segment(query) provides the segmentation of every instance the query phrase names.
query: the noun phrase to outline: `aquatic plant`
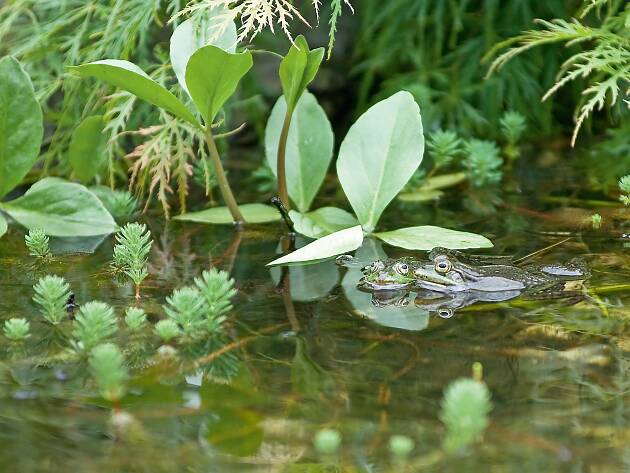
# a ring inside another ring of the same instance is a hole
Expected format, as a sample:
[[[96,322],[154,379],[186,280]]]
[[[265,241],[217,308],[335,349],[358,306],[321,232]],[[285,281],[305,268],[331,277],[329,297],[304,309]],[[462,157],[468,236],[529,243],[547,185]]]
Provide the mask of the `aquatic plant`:
[[[208,308],[203,297],[198,289],[191,287],[186,287],[179,289],[175,289],[171,295],[166,298],[167,304],[163,307],[168,317],[178,324],[186,335],[191,336],[196,335],[205,328],[205,318]]]
[[[565,85],[578,79],[586,79],[587,84],[576,107],[575,116],[575,125],[571,142],[573,147],[584,121],[597,109],[601,110],[608,100],[611,107],[620,102],[624,94],[628,97],[627,83],[630,79],[630,41],[627,35],[627,9],[622,2],[607,0],[583,0],[583,7],[575,19],[569,20],[557,18],[550,21],[536,20],[544,28],[540,30],[530,30],[497,44],[486,54],[485,59],[495,56],[500,50],[507,49],[495,58],[488,71],[488,77],[517,56],[538,46],[547,46],[552,43],[565,42],[572,46],[581,45],[582,50],[574,54],[561,65],[555,84],[543,95],[543,102]],[[598,26],[591,26],[585,20],[595,7],[597,11],[596,19],[602,23]],[[584,47],[585,43],[593,46]]]
[[[135,297],[140,298],[140,285],[148,275],[147,262],[152,243],[151,237],[151,233],[144,224],[130,223],[123,227],[116,237],[117,243],[114,248],[113,257],[115,267],[123,271],[135,284]]]
[[[226,313],[232,310],[231,299],[238,293],[234,287],[234,279],[230,278],[227,272],[213,268],[204,272],[194,280],[195,285],[199,290],[204,299],[207,306],[208,330],[212,331],[219,327]]]
[[[88,362],[91,373],[98,386],[102,397],[108,401],[113,402],[118,402],[125,395],[126,389],[125,384],[129,376],[121,351],[115,344],[109,343],[104,343],[96,346],[91,350]]]
[[[49,238],[42,229],[31,229],[27,235],[25,235],[25,243],[28,249],[30,255],[42,259],[48,259],[52,256],[49,244]]]
[[[630,175],[626,175],[621,178],[618,183],[619,191],[620,189],[621,194],[619,198],[622,203],[627,206],[630,206]]]
[[[141,330],[147,323],[147,317],[145,312],[142,308],[136,307],[130,307],[126,309],[125,314],[124,320],[127,327],[130,331],[135,332]]]
[[[252,40],[256,35],[267,27],[274,33],[274,25],[279,26],[289,39],[294,42],[289,26],[291,21],[295,18],[299,19],[305,26],[310,26],[304,15],[293,2],[286,0],[202,0],[198,2],[190,2],[187,7],[177,13],[176,18],[182,15],[200,16],[209,11],[222,11],[213,27],[217,36],[238,18],[241,24],[238,35],[238,41]],[[344,3],[351,11],[354,11],[349,0],[329,0],[330,5],[328,57],[330,57],[334,44],[338,20],[342,13],[342,7]],[[319,24],[321,0],[310,0]]]
[[[191,23],[183,22],[175,30],[171,39],[171,61],[173,69],[181,87],[196,106],[202,121],[197,118],[183,102],[162,85],[152,79],[133,63],[117,60],[104,60],[88,63],[72,68],[75,73],[83,77],[95,77],[113,86],[122,88],[139,98],[159,107],[162,113],[167,113],[187,123],[203,136],[218,181],[218,185],[229,214],[235,223],[241,223],[245,221],[228,182],[217,148],[213,129],[217,126],[214,121],[226,102],[235,92],[239,82],[252,66],[252,57],[250,52],[235,53],[236,39],[230,39],[232,31],[223,31],[227,36],[223,38],[198,37]],[[182,170],[188,175],[188,168],[185,162]]]
[[[280,64],[279,73],[286,109],[277,149],[277,159],[275,168],[278,181],[278,193],[282,203],[286,209],[290,209],[289,195],[287,186],[286,165],[286,156],[287,142],[293,114],[302,95],[317,73],[324,55],[324,48],[318,48],[311,51],[305,38],[300,35],[296,39],[283,59]]]
[[[415,447],[415,443],[413,439],[407,436],[403,435],[393,435],[389,440],[389,449],[391,453],[395,458],[400,459],[406,459],[411,453]]]
[[[318,453],[326,455],[333,454],[338,451],[341,445],[342,441],[341,435],[337,429],[326,428],[318,431],[315,436],[314,441],[314,446]]]
[[[179,327],[175,321],[170,319],[161,320],[155,324],[154,330],[157,336],[167,343],[172,340],[181,335],[181,331]]]
[[[431,171],[431,175],[441,168],[448,166],[458,157],[462,154],[462,141],[454,131],[446,130],[437,130],[429,135],[427,142],[427,147],[433,159],[433,167]]]
[[[525,117],[516,111],[508,111],[500,118],[500,124],[501,132],[507,141],[504,151],[506,156],[511,160],[515,159],[519,156],[520,152],[517,145],[527,128],[526,120]]]
[[[105,207],[116,220],[127,220],[132,218],[138,211],[138,200],[132,193],[127,190],[112,189],[104,186],[96,186],[90,187],[90,191],[98,197]]]
[[[5,337],[13,341],[20,341],[30,337],[30,323],[26,319],[22,318],[12,318],[5,321],[3,328],[3,330]]]
[[[115,222],[97,198],[84,187],[78,184],[66,182],[61,179],[43,179],[29,187],[27,192],[15,199],[8,201],[0,201],[0,208],[4,213],[0,213],[0,237],[7,232],[7,221],[3,214],[8,214],[13,220],[29,229],[39,228],[50,236],[88,236],[108,234],[116,229]],[[0,176],[0,197],[4,197],[19,185],[37,161],[43,137],[43,115],[30,78],[21,65],[13,56],[0,57],[0,115],[6,118],[0,122],[0,154],[3,164],[3,171]]]
[[[500,151],[495,142],[485,140],[471,139],[465,144],[466,158],[465,162],[469,181],[473,187],[481,188],[490,185],[496,184],[500,182],[502,178],[502,169],[503,161],[500,156]]]
[[[72,335],[74,339],[73,345],[77,351],[89,352],[93,348],[101,342],[114,334],[118,329],[117,322],[117,318],[112,307],[105,303],[100,301],[91,301],[81,305],[78,313],[73,323],[73,328]]]
[[[35,294],[32,299],[39,307],[41,315],[50,323],[55,325],[60,323],[66,316],[65,306],[70,295],[70,287],[63,277],[52,275],[48,275],[39,279],[33,287]]]
[[[463,378],[452,382],[446,389],[441,403],[440,420],[445,424],[447,431],[444,441],[444,448],[451,453],[467,446],[479,438],[488,424],[488,414],[492,408],[489,391],[485,383],[469,378]]]
[[[603,220],[601,215],[597,213],[591,215],[590,220],[591,225],[594,230],[597,230],[601,228],[602,224],[602,220]]]

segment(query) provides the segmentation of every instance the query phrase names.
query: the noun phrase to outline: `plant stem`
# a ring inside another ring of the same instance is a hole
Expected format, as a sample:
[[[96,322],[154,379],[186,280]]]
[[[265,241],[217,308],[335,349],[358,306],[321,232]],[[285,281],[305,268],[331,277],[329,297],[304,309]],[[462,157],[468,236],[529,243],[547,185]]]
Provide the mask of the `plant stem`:
[[[208,126],[205,131],[205,137],[209,152],[214,168],[220,191],[225,202],[231,214],[235,224],[241,224],[245,221],[239,209],[225,174],[210,126]]]
[[[290,206],[286,178],[286,148],[288,136],[293,110],[287,107],[287,110],[284,121],[279,142],[277,158],[277,169],[278,191],[279,197],[283,205],[287,211],[290,210]]]
[[[135,287],[135,297],[138,301],[140,298],[140,284],[136,284]]]

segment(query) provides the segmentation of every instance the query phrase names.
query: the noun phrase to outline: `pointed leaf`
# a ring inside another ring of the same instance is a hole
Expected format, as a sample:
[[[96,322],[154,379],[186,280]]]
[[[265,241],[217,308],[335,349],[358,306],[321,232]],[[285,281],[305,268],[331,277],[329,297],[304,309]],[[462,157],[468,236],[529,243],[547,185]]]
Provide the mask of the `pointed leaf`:
[[[80,184],[71,183],[55,178],[46,178],[33,185],[22,197],[0,205],[1,208],[20,224],[30,229],[41,228],[48,236],[88,236],[108,234],[118,230],[115,221],[97,197]]]
[[[266,265],[273,265],[312,261],[328,258],[357,249],[361,244],[363,240],[363,232],[360,225],[339,231],[319,239],[293,252],[275,260]]]
[[[200,211],[188,213],[174,217],[174,220],[187,221],[200,223],[219,224],[234,224],[233,219],[227,207],[216,207]],[[247,223],[265,223],[280,220],[281,216],[275,208],[267,205],[254,203],[255,204],[247,204],[239,205],[239,208],[244,218]]]
[[[105,125],[103,118],[100,114],[96,116],[87,116],[77,127],[72,136],[69,148],[68,159],[76,178],[85,183],[93,179],[105,164],[107,158],[106,153],[107,137],[103,132]]]
[[[111,85],[127,91],[135,95],[139,98],[159,107],[192,124],[197,127],[201,127],[190,110],[174,95],[149,77],[144,71],[130,61],[108,59],[69,68],[83,77],[95,77]]]
[[[319,238],[343,229],[352,227],[358,224],[357,219],[347,211],[333,207],[324,207],[308,213],[299,213],[294,211],[290,211],[290,216],[294,224],[295,230],[301,234],[311,238]]]
[[[334,137],[331,125],[323,109],[312,94],[306,92],[299,100],[291,121],[286,148],[286,168],[287,182],[289,195],[300,212],[307,212],[324,180],[332,157],[334,141]],[[274,106],[267,124],[265,135],[265,147],[267,162],[276,175],[278,146],[286,111],[286,101],[282,95]]]
[[[6,56],[0,60],[0,198],[6,195],[18,185],[35,163],[39,154],[43,133],[42,113],[41,108],[36,98],[31,80],[18,61],[13,56]]]
[[[424,150],[424,139],[420,111],[411,94],[403,91],[395,94],[373,106],[360,117],[350,129],[340,148],[337,169],[340,182],[359,220],[367,232],[373,231],[383,211],[403,187],[421,163]]]
[[[488,248],[493,247],[492,242],[485,237],[477,234],[452,230],[434,226],[416,226],[385,232],[375,233],[374,235],[390,245],[412,250],[423,250],[428,251],[435,247],[443,247],[453,249],[480,248]]]
[[[286,55],[281,62],[279,72],[284,96],[290,109],[294,109],[303,92],[316,75],[324,55],[324,48],[320,48],[310,51],[306,39],[302,35],[298,36]]]
[[[197,50],[190,58],[186,70],[186,82],[190,94],[195,104],[203,117],[206,124],[212,123],[217,114],[224,104],[234,93],[240,80],[252,66],[253,62],[249,51],[237,54],[232,54],[212,45],[208,45]]]
[[[212,44],[229,53],[235,53],[237,42],[237,29],[234,21],[230,20],[225,24],[225,18],[221,16],[225,13],[226,9],[221,7],[210,8],[207,15],[196,22],[192,19],[184,21],[177,26],[171,38],[170,45],[170,57],[172,66],[180,85],[188,93],[185,77],[187,63],[194,52],[205,45]]]

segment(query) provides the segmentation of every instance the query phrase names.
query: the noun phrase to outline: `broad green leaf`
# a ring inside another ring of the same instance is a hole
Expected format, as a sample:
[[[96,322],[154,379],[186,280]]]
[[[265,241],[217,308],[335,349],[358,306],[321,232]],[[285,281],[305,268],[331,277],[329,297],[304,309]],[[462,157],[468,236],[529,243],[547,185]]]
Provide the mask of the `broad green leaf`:
[[[201,127],[190,110],[176,97],[162,86],[153,80],[141,69],[130,61],[107,59],[69,68],[83,77],[94,77],[111,85],[127,91],[135,95],[139,98],[159,107],[188,122],[197,127]]]
[[[187,221],[200,223],[219,224],[234,224],[233,219],[227,207],[216,207],[200,211],[187,213],[182,215],[175,216],[173,220]],[[267,205],[254,203],[255,204],[247,204],[239,205],[239,208],[244,218],[247,223],[263,223],[281,220],[280,215],[276,208]]]
[[[435,247],[444,247],[452,249],[481,248],[488,248],[493,246],[492,242],[484,236],[472,233],[452,230],[434,226],[416,226],[385,232],[375,233],[374,235],[390,245],[412,250],[430,250]]]
[[[314,78],[318,70],[324,55],[324,48],[320,48],[310,51],[306,39],[301,35],[296,38],[294,43],[290,48],[287,54],[281,62],[279,71],[283,92],[290,109],[294,109],[296,104],[308,85]]]
[[[363,245],[356,251],[354,260],[360,263],[351,265],[343,279],[342,286],[344,294],[353,307],[355,314],[363,318],[367,318],[382,326],[413,331],[420,331],[425,329],[429,322],[429,312],[415,307],[412,302],[415,297],[414,293],[409,294],[410,305],[400,305],[376,306],[373,302],[372,293],[360,290],[357,286],[363,275],[361,268],[373,261],[388,258],[382,248],[382,243],[374,238],[365,238]]]
[[[95,116],[88,116],[80,123],[73,133],[70,144],[68,158],[76,178],[83,182],[87,182],[93,179],[106,162],[106,153],[107,137],[103,132],[105,124],[102,116],[99,115]]]
[[[221,15],[227,10],[221,7],[210,8],[207,15],[196,22],[192,19],[184,21],[177,26],[170,40],[170,58],[172,66],[181,87],[188,93],[185,77],[187,64],[193,53],[198,49],[209,44],[216,46],[229,53],[235,53],[237,42],[237,28],[233,20],[226,21]]]
[[[64,237],[89,236],[108,234],[118,230],[115,221],[97,197],[87,190],[84,186],[54,178],[46,178],[33,185],[22,197],[0,205],[1,208],[20,224],[30,229],[41,228],[47,235]]]
[[[211,124],[219,111],[225,103],[234,93],[240,80],[253,65],[251,53],[247,51],[242,53],[232,54],[212,45],[207,45],[194,52],[190,58],[186,70],[186,82],[191,97],[204,119],[206,125]]]
[[[361,244],[363,240],[363,232],[361,226],[357,226],[339,231],[321,238],[305,246],[267,264],[268,265],[275,265],[302,262],[314,261],[331,257],[344,253],[356,250]]]
[[[299,100],[290,124],[286,150],[286,171],[288,191],[289,195],[300,212],[307,212],[321,185],[325,178],[333,153],[334,137],[331,125],[323,109],[312,94],[306,92]],[[278,146],[286,111],[286,101],[282,95],[277,101],[272,111],[266,127],[265,138],[265,147],[267,162],[276,175]]]
[[[301,234],[311,238],[319,238],[343,229],[357,225],[358,221],[353,215],[346,211],[335,207],[323,207],[311,212],[305,213],[301,213],[291,210],[290,215],[296,231]]]
[[[0,237],[4,236],[8,229],[8,223],[6,219],[3,214],[0,213]]]
[[[337,172],[342,186],[359,220],[367,232],[373,231],[383,211],[391,201],[400,191],[421,163],[424,150],[424,141],[422,123],[418,106],[410,93],[402,91],[374,105],[363,114],[350,129],[340,148],[337,164]]]
[[[31,80],[18,61],[13,56],[6,56],[0,60],[0,198],[6,195],[18,185],[30,170],[38,158],[43,135],[42,110],[36,98]]]

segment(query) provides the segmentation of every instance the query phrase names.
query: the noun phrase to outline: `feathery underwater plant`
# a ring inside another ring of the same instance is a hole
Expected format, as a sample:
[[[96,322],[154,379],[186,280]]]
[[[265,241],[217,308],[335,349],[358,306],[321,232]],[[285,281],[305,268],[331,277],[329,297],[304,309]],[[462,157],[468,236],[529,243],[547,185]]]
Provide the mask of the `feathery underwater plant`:
[[[113,402],[118,402],[124,395],[126,390],[125,385],[128,375],[128,371],[125,365],[123,356],[118,347],[111,343],[105,343],[96,346],[91,350],[90,357],[88,361],[91,373],[97,384],[102,397],[108,401]]]
[[[132,218],[138,212],[138,200],[129,190],[107,189],[107,192],[94,192],[113,217],[117,220],[123,220]]]
[[[102,341],[115,333],[118,329],[116,316],[112,307],[105,303],[100,301],[92,301],[82,305],[73,323],[73,327],[72,335],[74,338],[73,344],[76,350],[88,352]]]
[[[167,303],[164,307],[166,313],[169,318],[178,324],[186,335],[193,336],[203,331],[205,323],[205,319],[208,309],[204,298],[198,289],[193,287],[184,287],[179,289],[175,289],[171,295],[165,299]]]
[[[138,331],[144,327],[147,323],[147,319],[145,311],[141,308],[135,307],[130,307],[126,309],[124,321],[126,325],[130,331]]]
[[[25,235],[25,243],[29,251],[29,255],[42,259],[48,259],[52,257],[49,245],[49,238],[42,229],[31,229],[27,235]]]
[[[220,271],[214,268],[207,271],[203,271],[201,275],[193,280],[196,286],[205,300],[208,309],[207,316],[207,329],[211,332],[220,329],[222,323],[225,319],[225,315],[232,309],[231,299],[235,296],[237,291],[234,287],[234,279],[230,278],[228,273],[224,271]]]
[[[37,283],[33,286],[35,293],[33,300],[40,308],[40,312],[45,319],[50,323],[55,325],[60,323],[66,315],[65,307],[70,295],[70,287],[64,278],[54,275],[48,275],[39,279]]]
[[[444,442],[445,449],[450,452],[456,451],[474,442],[483,432],[488,424],[488,414],[492,408],[489,391],[485,383],[474,379],[462,378],[451,382],[446,389],[441,404],[440,420],[447,426],[447,433]]]
[[[431,154],[434,164],[431,174],[440,168],[445,167],[452,163],[462,152],[462,141],[455,132],[447,130],[438,130],[431,134],[427,140],[427,147]]]
[[[113,261],[114,266],[123,271],[134,283],[136,288],[135,293],[136,299],[140,298],[140,286],[143,281],[148,275],[147,262],[152,243],[151,237],[151,233],[144,224],[132,223],[127,223],[116,236],[117,243],[114,248]]]
[[[22,318],[12,318],[4,322],[3,330],[5,337],[13,341],[21,341],[29,337],[30,337],[30,323],[26,319]]]
[[[466,144],[466,163],[468,178],[472,186],[479,188],[489,185],[497,184],[502,178],[502,169],[503,161],[500,156],[500,152],[498,146],[494,142],[485,140],[471,139]]]
[[[507,142],[504,150],[505,154],[509,160],[513,160],[519,157],[520,153],[518,146],[518,142],[522,137],[527,128],[526,120],[524,116],[515,111],[508,111],[500,118],[500,125],[501,131]]]
[[[154,330],[157,336],[167,343],[173,339],[181,335],[181,331],[177,324],[174,320],[169,319],[165,319],[160,321],[155,325]]]

